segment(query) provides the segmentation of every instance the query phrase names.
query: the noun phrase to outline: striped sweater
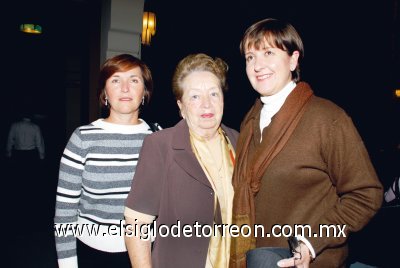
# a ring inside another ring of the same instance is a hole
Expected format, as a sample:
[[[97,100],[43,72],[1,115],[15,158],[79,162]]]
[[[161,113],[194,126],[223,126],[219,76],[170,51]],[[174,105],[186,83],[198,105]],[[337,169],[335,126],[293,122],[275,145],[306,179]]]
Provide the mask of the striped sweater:
[[[119,227],[123,218],[124,202],[129,192],[143,140],[146,136],[152,132],[148,124],[142,120],[139,125],[119,125],[106,122],[102,119],[98,119],[90,124],[77,128],[72,135],[64,151],[60,164],[57,192],[55,216],[54,221],[56,246],[58,257],[59,267],[77,267],[76,244],[76,237],[89,246],[98,250],[109,252],[122,252],[126,251],[123,234],[121,235]],[[83,235],[73,235],[72,226],[82,229]],[[98,235],[88,233],[93,231],[98,231]],[[116,235],[112,235],[109,231]]]

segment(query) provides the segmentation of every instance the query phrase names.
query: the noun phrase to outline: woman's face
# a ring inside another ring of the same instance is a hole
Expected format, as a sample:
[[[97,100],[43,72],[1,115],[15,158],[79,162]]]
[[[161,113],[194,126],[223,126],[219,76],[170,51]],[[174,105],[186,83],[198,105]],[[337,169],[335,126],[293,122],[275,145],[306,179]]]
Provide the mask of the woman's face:
[[[184,78],[182,82],[183,94],[181,100],[177,101],[182,116],[186,121],[191,131],[192,131],[204,138],[211,138],[215,136],[222,120],[224,104],[223,95],[219,80],[215,75],[207,71],[195,71]]]
[[[292,80],[291,71],[295,70],[298,62],[299,52],[295,51],[291,57],[290,55],[285,51],[276,47],[272,47],[265,39],[264,45],[257,50],[253,47],[245,51],[246,67],[246,72],[249,80],[254,89],[262,96],[270,96],[277,93]]]
[[[111,77],[107,79],[105,87],[106,95],[108,102],[110,106],[110,116],[129,115],[134,115],[138,117],[139,113],[139,109],[144,95],[144,89],[145,91],[144,83],[140,67],[136,67],[126,72],[118,72],[114,73]]]

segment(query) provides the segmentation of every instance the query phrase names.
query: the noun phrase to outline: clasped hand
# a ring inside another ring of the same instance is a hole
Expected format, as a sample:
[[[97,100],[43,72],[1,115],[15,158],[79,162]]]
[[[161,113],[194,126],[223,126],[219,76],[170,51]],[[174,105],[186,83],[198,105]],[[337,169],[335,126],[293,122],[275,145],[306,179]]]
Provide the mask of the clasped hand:
[[[299,244],[299,245],[294,251],[293,257],[285,259],[280,260],[277,264],[279,267],[289,267],[304,268],[308,268],[311,261],[312,261],[310,252],[306,245],[302,243]]]

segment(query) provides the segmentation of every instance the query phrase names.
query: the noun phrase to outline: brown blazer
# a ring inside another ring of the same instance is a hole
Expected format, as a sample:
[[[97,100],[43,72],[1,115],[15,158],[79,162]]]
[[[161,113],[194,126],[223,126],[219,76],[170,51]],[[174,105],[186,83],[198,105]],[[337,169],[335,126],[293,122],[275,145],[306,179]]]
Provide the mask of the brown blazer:
[[[256,247],[288,247],[287,238],[283,236],[274,236],[272,232],[273,227],[291,226],[294,233],[296,225],[310,226],[305,232],[304,236],[309,240],[317,255],[315,261],[311,263],[309,267],[344,267],[348,252],[347,238],[351,233],[361,230],[381,207],[383,190],[362,140],[351,119],[345,111],[330,101],[318,97],[312,96],[301,119],[289,140],[265,171],[261,183],[260,189],[255,198],[256,223],[264,226],[265,233],[271,235],[258,236],[256,240]],[[277,119],[284,110],[285,106],[273,117],[270,125],[261,134],[259,126],[260,114],[262,106],[258,99],[252,115],[243,122],[241,128],[243,136],[244,129],[253,127],[254,135],[247,148],[238,144],[237,151],[252,150],[254,155],[249,161],[256,162],[267,141],[273,139],[272,133],[277,126]],[[340,226],[345,233],[340,233],[339,229],[331,230],[329,237],[324,229],[318,229],[325,224],[331,226]],[[240,165],[242,159],[238,156],[236,170]],[[263,143],[258,142],[263,134]],[[339,236],[333,236],[335,230]],[[275,230],[279,235],[279,228]],[[297,230],[301,233],[301,227]]]
[[[204,268],[209,244],[209,237],[194,237],[195,226],[196,222],[201,225],[205,224],[212,226],[214,215],[214,192],[196,157],[192,151],[191,147],[188,127],[185,120],[181,120],[178,124],[173,127],[155,133],[146,137],[141,150],[140,157],[132,183],[132,187],[125,204],[130,209],[147,214],[156,216],[157,229],[163,224],[169,226],[180,223],[181,231],[180,237],[162,237],[158,234],[153,246],[152,257],[152,264],[154,268],[160,267],[165,268],[171,267],[178,268],[194,267]],[[235,149],[238,135],[237,131],[222,125],[222,128],[226,133]],[[184,225],[192,225],[193,237],[184,237],[182,231]]]

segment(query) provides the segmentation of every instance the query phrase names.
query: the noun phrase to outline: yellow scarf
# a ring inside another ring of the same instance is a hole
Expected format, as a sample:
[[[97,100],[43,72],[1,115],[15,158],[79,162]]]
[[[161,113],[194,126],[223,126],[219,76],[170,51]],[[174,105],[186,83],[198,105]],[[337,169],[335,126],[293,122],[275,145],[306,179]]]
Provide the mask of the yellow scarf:
[[[222,223],[229,225],[232,223],[232,203],[234,194],[231,180],[232,178],[235,154],[234,150],[227,136],[220,127],[218,130],[218,137],[210,141],[206,141],[191,131],[190,136],[192,148],[215,193],[214,212],[216,211],[216,205],[218,201],[220,206]],[[222,228],[219,228],[220,232],[214,232],[210,238],[210,241],[206,264],[206,268],[224,268],[229,266],[230,246],[230,237],[226,227],[224,234]]]

